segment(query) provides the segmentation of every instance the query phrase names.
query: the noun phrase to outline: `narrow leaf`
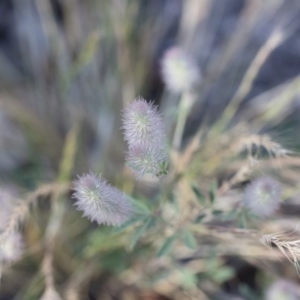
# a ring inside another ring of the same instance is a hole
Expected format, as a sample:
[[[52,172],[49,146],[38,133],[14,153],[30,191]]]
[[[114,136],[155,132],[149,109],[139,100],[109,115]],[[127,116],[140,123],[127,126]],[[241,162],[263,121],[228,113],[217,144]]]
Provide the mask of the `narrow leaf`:
[[[201,191],[200,191],[198,187],[194,182],[191,186],[194,193],[198,201],[203,205],[207,204],[206,203],[205,198]]]
[[[199,223],[206,217],[206,214],[200,214],[196,219],[197,220],[194,222]]]
[[[143,202],[139,200],[135,199],[132,197],[130,197],[130,200],[133,206],[133,209],[135,213],[142,214],[150,214],[151,212],[150,208]]]
[[[168,237],[163,244],[159,250],[157,254],[158,257],[161,257],[167,255],[171,250],[178,236],[175,233],[175,235]]]
[[[210,202],[213,203],[215,199],[217,187],[217,184],[215,180],[211,183],[209,194]]]
[[[228,267],[222,267],[215,271],[212,277],[214,281],[215,281],[219,284],[221,284],[230,279],[234,276],[235,273],[234,272],[232,268]]]
[[[154,218],[148,218],[142,226],[140,227],[133,233],[130,244],[130,248],[133,249],[140,238],[145,232],[152,223],[153,219]]]
[[[197,248],[197,243],[195,238],[192,232],[188,230],[187,229],[184,233],[183,238],[184,243],[188,248],[193,249],[193,250]]]
[[[247,228],[247,219],[245,214],[243,213],[242,213],[239,218],[239,226],[242,228]]]
[[[116,227],[113,231],[113,233],[117,233],[116,234],[120,233],[124,231],[135,224],[135,223],[143,221],[149,217],[144,215],[138,215],[140,216],[135,216],[131,218],[130,219],[120,226]]]

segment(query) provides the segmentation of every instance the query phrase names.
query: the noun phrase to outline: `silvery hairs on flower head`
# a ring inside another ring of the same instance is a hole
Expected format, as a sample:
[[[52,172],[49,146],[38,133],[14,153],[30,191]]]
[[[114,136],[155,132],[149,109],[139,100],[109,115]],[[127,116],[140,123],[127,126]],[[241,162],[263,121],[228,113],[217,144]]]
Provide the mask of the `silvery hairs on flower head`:
[[[189,90],[199,82],[201,78],[200,72],[196,64],[191,57],[188,56],[181,48],[174,46],[166,51],[162,59],[161,64],[161,70],[162,78],[168,90],[175,93],[181,93],[185,91]]]
[[[166,138],[164,125],[162,119],[153,103],[148,103],[144,98],[138,98],[125,108],[123,115],[123,119],[124,138],[128,145],[129,146],[140,144],[148,144],[153,145],[153,143],[164,141],[164,144]]]
[[[272,178],[268,177],[260,177],[251,182],[246,188],[243,200],[244,205],[254,214],[260,217],[270,216],[272,214],[278,209],[281,199],[281,188],[279,182]]]
[[[291,281],[288,281],[283,279],[279,279],[274,282],[267,290],[265,300],[293,300],[300,299],[300,290],[299,285]]]
[[[127,165],[131,168],[138,179],[140,179],[144,174],[149,173],[156,176],[166,173],[166,167],[168,163],[168,157],[167,142],[164,125],[161,117],[156,107],[142,98],[138,98],[125,108],[122,120],[123,120],[124,138],[128,145],[128,151],[126,159]]]
[[[92,221],[96,221],[99,225],[102,224],[117,226],[122,224],[130,218],[132,214],[132,209],[131,204],[127,196],[117,189],[108,184],[106,180],[101,175],[97,176],[93,173],[89,173],[78,178],[74,183],[74,190],[75,192],[73,196],[77,199],[76,203],[77,209],[84,212],[83,216],[87,217]]]
[[[144,147],[139,144],[130,147],[126,158],[127,164],[133,171],[137,178],[141,178],[146,173],[154,174],[155,176],[159,176],[166,173],[164,165],[168,159],[166,151],[165,151],[159,147],[151,146]]]

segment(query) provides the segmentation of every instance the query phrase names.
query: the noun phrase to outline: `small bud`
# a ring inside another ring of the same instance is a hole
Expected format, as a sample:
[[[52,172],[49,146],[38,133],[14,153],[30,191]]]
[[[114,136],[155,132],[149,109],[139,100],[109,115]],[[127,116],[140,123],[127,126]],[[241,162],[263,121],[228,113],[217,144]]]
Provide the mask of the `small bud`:
[[[160,146],[154,147],[156,146],[148,146],[144,147],[140,144],[130,147],[128,154],[126,158],[127,165],[131,168],[138,179],[139,179],[147,173],[152,174],[156,176],[159,176],[167,173],[166,167],[167,167],[168,154],[167,153],[166,148],[161,148]]]
[[[255,215],[262,217],[268,216],[274,213],[278,209],[281,198],[281,188],[279,183],[275,180],[269,177],[263,177],[256,179],[246,188],[243,201],[245,206],[251,210]]]
[[[74,191],[75,189],[74,197],[78,200],[75,204],[78,210],[84,211],[84,216],[88,217],[92,221],[96,221],[99,225],[102,224],[116,226],[120,225],[129,219],[132,213],[132,210],[130,202],[126,195],[121,192],[107,183],[107,181],[100,176],[96,176],[96,175],[92,173],[84,175],[74,182]]]
[[[171,91],[175,93],[181,93],[190,89],[196,84],[200,81],[201,77],[200,73],[195,63],[192,59],[187,56],[179,47],[174,47],[168,50],[167,50],[163,57],[161,64],[162,69],[161,71],[164,82],[167,88]]]
[[[165,142],[165,130],[164,125],[156,107],[152,103],[148,103],[145,99],[139,98],[135,100],[124,110],[123,119],[124,138],[128,145],[130,146],[138,144],[142,144],[149,145],[159,142]]]
[[[22,255],[23,251],[23,243],[21,234],[17,232],[12,232],[3,239],[1,239],[0,244],[0,262],[14,262],[20,259]]]

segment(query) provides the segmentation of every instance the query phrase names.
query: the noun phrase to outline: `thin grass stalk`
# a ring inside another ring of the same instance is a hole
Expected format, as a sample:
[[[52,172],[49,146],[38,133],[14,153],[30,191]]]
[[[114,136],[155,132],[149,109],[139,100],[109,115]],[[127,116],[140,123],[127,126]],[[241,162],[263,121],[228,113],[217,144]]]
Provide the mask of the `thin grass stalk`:
[[[280,29],[276,28],[269,37],[259,50],[247,70],[236,92],[225,109],[220,120],[215,126],[221,129],[225,128],[228,123],[232,118],[240,105],[253,86],[253,83],[261,68],[266,61],[270,55],[278,46],[282,44],[287,37]]]
[[[180,146],[181,146],[182,138],[187,118],[192,106],[193,100],[193,96],[190,91],[183,92],[180,101],[178,110],[178,114],[172,145],[174,150],[179,150]]]
[[[66,207],[65,203],[63,202],[64,198],[59,192],[54,195],[51,208],[51,212],[47,227],[45,233],[45,251],[44,262],[46,267],[45,272],[51,271],[48,277],[48,273],[45,273],[45,279],[46,289],[50,287],[54,287],[53,277],[51,280],[52,272],[52,267],[54,246],[55,242],[63,221],[63,217],[65,213]],[[67,136],[60,165],[60,169],[58,177],[58,182],[64,183],[70,180],[72,170],[74,165],[76,152],[77,148],[77,143],[78,127],[76,124],[70,131]]]

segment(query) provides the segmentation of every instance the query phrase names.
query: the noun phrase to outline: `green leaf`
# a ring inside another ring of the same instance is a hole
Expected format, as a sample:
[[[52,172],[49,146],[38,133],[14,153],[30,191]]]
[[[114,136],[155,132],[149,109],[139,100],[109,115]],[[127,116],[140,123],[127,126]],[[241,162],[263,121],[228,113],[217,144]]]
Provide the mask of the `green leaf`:
[[[245,214],[243,213],[241,213],[241,214],[238,221],[239,221],[239,227],[243,228],[247,228],[247,218]]]
[[[133,233],[130,244],[130,247],[132,250],[140,238],[145,232],[153,223],[153,218],[148,218],[143,225],[142,225]]]
[[[213,212],[213,215],[219,215],[223,213],[223,211],[221,210],[213,210],[212,214]]]
[[[151,212],[150,208],[143,202],[140,200],[135,199],[132,197],[130,197],[130,200],[133,206],[133,211],[138,214],[145,214],[149,215]]]
[[[197,278],[195,274],[192,273],[189,269],[185,268],[181,270],[181,282],[182,286],[187,288],[191,287],[196,286],[197,282]]]
[[[163,244],[159,250],[157,254],[158,257],[161,257],[167,255],[171,250],[174,244],[178,237],[178,235],[176,234],[174,235],[169,237],[165,240]]]
[[[224,266],[225,267],[218,268],[215,272],[212,277],[214,281],[218,283],[219,284],[221,284],[230,279],[234,276],[234,272],[232,268]]]
[[[217,187],[217,182],[214,180],[211,184],[209,194],[209,198],[211,203],[213,203],[215,199]]]
[[[239,211],[235,210],[237,211],[231,211],[226,213],[222,215],[222,219],[225,221],[235,219],[238,217]]]
[[[133,225],[138,222],[143,221],[149,217],[147,216],[143,215],[139,215],[131,218],[123,224],[120,226],[114,228],[113,233],[117,234],[122,232],[124,231]]]
[[[205,205],[206,205],[206,201],[204,196],[200,190],[199,190],[198,186],[194,183],[192,183],[191,186],[194,193],[197,199],[200,203],[200,204]]]
[[[197,243],[195,238],[192,232],[188,230],[185,230],[183,237],[184,244],[189,248],[194,250],[195,249],[197,248]]]
[[[206,216],[206,214],[201,214],[196,218],[195,222],[197,223],[200,223]]]
[[[159,283],[160,281],[165,280],[170,276],[170,270],[164,270],[166,271],[162,271],[155,275],[156,276],[152,279],[152,283],[155,284]]]

